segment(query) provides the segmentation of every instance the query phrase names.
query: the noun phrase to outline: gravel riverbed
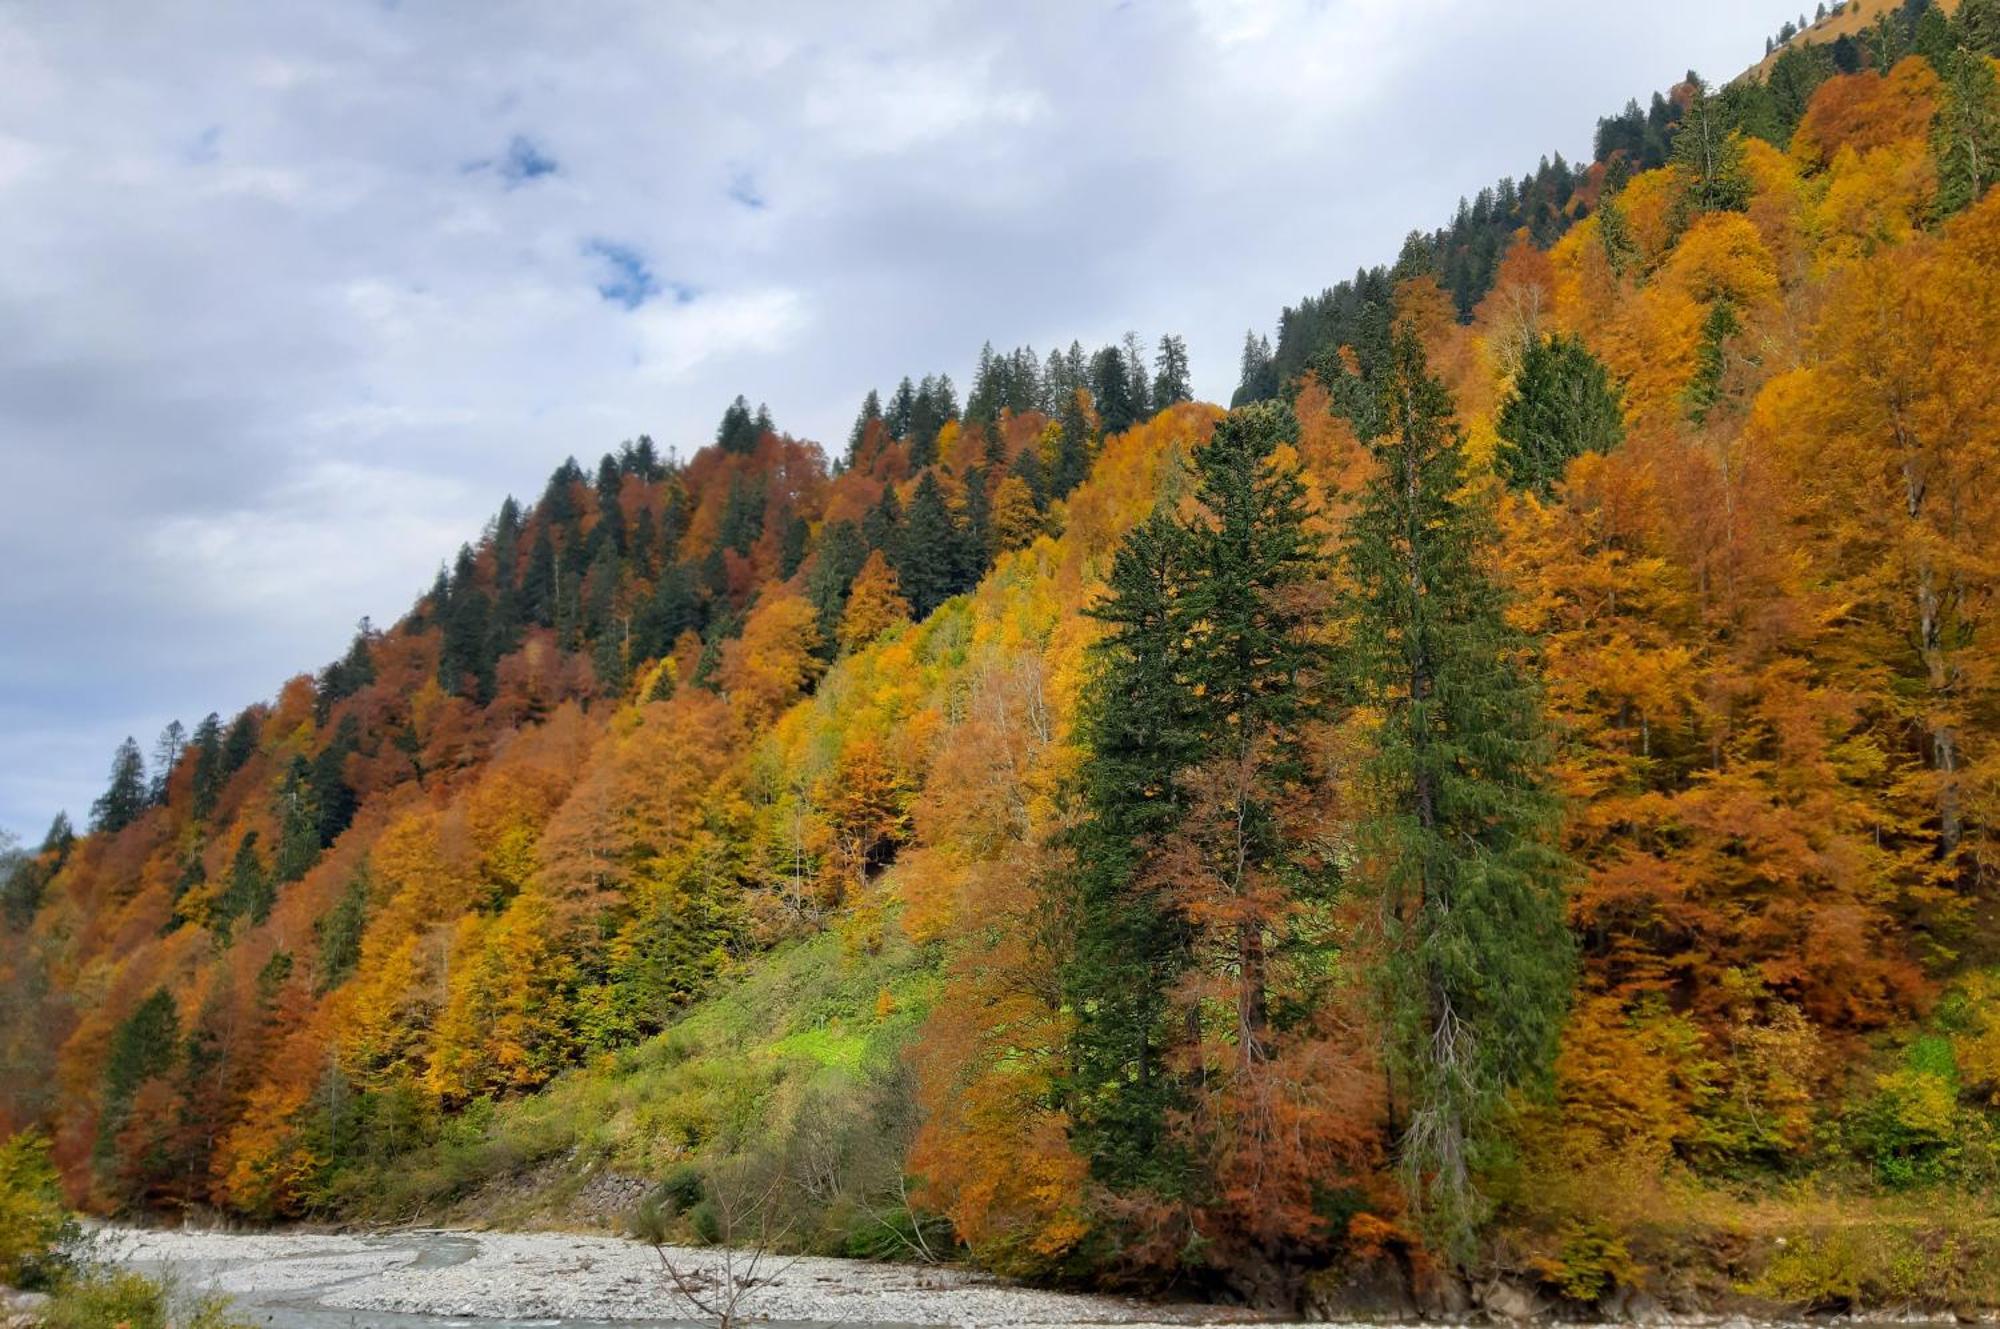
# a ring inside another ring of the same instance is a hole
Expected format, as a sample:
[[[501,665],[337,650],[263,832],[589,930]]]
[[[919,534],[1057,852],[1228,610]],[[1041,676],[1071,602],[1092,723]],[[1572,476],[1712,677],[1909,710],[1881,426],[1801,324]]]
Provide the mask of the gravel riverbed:
[[[250,1318],[277,1327],[335,1323],[413,1325],[474,1321],[560,1325],[685,1322],[701,1318],[676,1291],[653,1247],[617,1238],[553,1233],[482,1233],[424,1230],[358,1235],[107,1229],[98,1236],[102,1256],[151,1271],[173,1271],[185,1285],[230,1293]],[[758,1320],[814,1324],[1004,1326],[1211,1324],[1246,1318],[1212,1306],[1178,1305],[1032,1290],[961,1270],[820,1258],[766,1257],[740,1308]],[[712,1249],[668,1249],[666,1255],[684,1280],[712,1285],[723,1273],[723,1254]]]

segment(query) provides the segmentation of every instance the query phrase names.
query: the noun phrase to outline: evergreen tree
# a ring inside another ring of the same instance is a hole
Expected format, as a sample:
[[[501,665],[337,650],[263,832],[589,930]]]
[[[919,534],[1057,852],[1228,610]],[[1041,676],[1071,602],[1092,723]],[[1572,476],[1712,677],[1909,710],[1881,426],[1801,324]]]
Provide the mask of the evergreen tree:
[[[1510,486],[1550,496],[1572,458],[1588,452],[1607,453],[1624,440],[1624,423],[1620,399],[1603,366],[1577,336],[1558,334],[1529,346],[1510,392],[1501,404],[1496,423],[1500,441],[1496,456],[1497,467]]]
[[[1251,402],[1275,398],[1279,392],[1278,372],[1269,339],[1252,330],[1247,332],[1241,360],[1239,385],[1231,401],[1232,407],[1239,407]]]
[[[885,485],[881,499],[864,515],[861,532],[868,549],[880,549],[893,567],[900,563],[904,531],[904,518],[895,485]]]
[[[916,391],[907,374],[899,383],[884,417],[891,437],[898,440],[907,439],[911,430],[916,404]]]
[[[1191,399],[1190,369],[1186,342],[1180,335],[1168,334],[1160,338],[1155,359],[1155,374],[1152,390],[1152,405],[1156,411]]]
[[[163,730],[156,741],[149,792],[149,801],[155,805],[166,805],[168,798],[168,786],[174,769],[187,745],[185,727],[177,720],[172,720]]]
[[[320,809],[314,794],[312,768],[303,755],[294,755],[280,784],[278,795],[279,844],[274,867],[275,883],[288,883],[301,879],[317,859],[321,850]]]
[[[358,749],[361,738],[361,726],[357,717],[349,713],[343,717],[332,738],[312,761],[309,785],[312,802],[317,811],[317,840],[320,847],[330,846],[351,823],[358,807],[356,791],[347,782],[345,773],[348,758]]]
[[[105,1063],[101,1110],[92,1157],[99,1174],[108,1181],[118,1161],[118,1139],[129,1121],[134,1098],[145,1083],[172,1070],[179,1051],[181,1034],[178,1012],[172,996],[161,987],[144,999],[114,1032]]]
[[[1132,533],[1114,558],[1109,597],[1092,613],[1112,626],[1098,646],[1083,706],[1083,731],[1093,752],[1083,780],[1089,818],[1073,835],[1077,864],[1075,949],[1064,979],[1074,1015],[1072,1109],[1081,1142],[1100,1181],[1185,1196],[1189,1158],[1167,1129],[1187,1089],[1168,1069],[1200,1020],[1179,993],[1181,975],[1200,960],[1189,948],[1194,935],[1207,931],[1236,1000],[1226,1020],[1240,1066],[1268,1061],[1274,1015],[1268,990],[1273,947],[1287,944],[1276,918],[1292,902],[1273,895],[1317,888],[1282,826],[1282,814],[1311,775],[1308,722],[1324,712],[1323,649],[1304,588],[1325,576],[1297,471],[1271,465],[1276,448],[1297,438],[1290,409],[1275,402],[1233,413],[1195,454],[1197,514],[1183,523],[1162,508]],[[1164,844],[1199,802],[1192,783],[1203,770],[1227,773],[1207,782],[1213,823],[1230,828],[1218,843]],[[1173,894],[1190,851],[1211,862],[1180,890],[1220,891],[1225,898],[1193,900]]]
[[[149,791],[143,759],[136,741],[128,736],[116,750],[109,783],[105,793],[93,804],[91,826],[93,831],[115,834],[133,823],[149,804]]]
[[[746,398],[739,394],[725,411],[716,433],[716,444],[725,452],[736,454],[748,454],[754,451],[761,437],[761,430],[748,405]]]
[[[342,659],[327,666],[319,676],[316,698],[317,719],[323,723],[332,706],[373,684],[376,678],[372,649],[374,634],[371,621],[365,617],[358,624],[355,636]]]
[[[1048,478],[1044,471],[1038,448],[1031,446],[1018,453],[1009,467],[1009,473],[1022,481],[1028,492],[1032,505],[1038,514],[1045,509],[1050,498]],[[1087,459],[1083,468],[1087,470]]]
[[[1143,350],[1137,333],[1127,331],[1121,342],[1130,412],[1131,423],[1136,424],[1150,417],[1153,410]]]
[[[1092,650],[1093,672],[1080,703],[1079,728],[1091,754],[1082,774],[1086,818],[1069,836],[1074,860],[1072,946],[1063,974],[1064,1004],[1073,1015],[1066,1105],[1074,1123],[1074,1142],[1100,1181],[1119,1190],[1143,1186],[1173,1195],[1185,1186],[1186,1157],[1166,1145],[1168,1116],[1182,1103],[1182,1091],[1167,1063],[1167,1052],[1183,1036],[1171,1027],[1169,991],[1189,964],[1189,922],[1173,901],[1139,875],[1147,848],[1178,822],[1186,802],[1179,778],[1199,754],[1189,694],[1180,673],[1185,623],[1176,607],[1191,559],[1185,532],[1164,510],[1157,510],[1126,537],[1115,555],[1105,598],[1089,612],[1108,626]]]
[[[635,627],[635,659],[658,659],[667,655],[680,635],[688,630],[701,631],[701,607],[691,571],[685,564],[675,564],[663,570],[655,584],[651,595],[640,612]]]
[[[1933,148],[1938,170],[1938,188],[1933,208],[1939,217],[1949,217],[1979,201],[2000,175],[2000,82],[1996,82],[1992,59],[1971,50],[1959,50],[1947,59],[1942,100],[1933,125]]]
[[[275,901],[275,885],[266,870],[256,847],[259,834],[254,829],[245,834],[233,859],[229,880],[217,900],[212,925],[218,936],[226,937],[234,920],[247,917],[255,924],[264,921]]]
[[[0,832],[0,916],[12,930],[21,931],[31,924],[40,907],[50,872],[49,865],[39,857],[22,852],[11,833]]]
[[[39,849],[40,855],[50,860],[54,868],[59,870],[66,861],[76,841],[74,829],[66,812],[58,811],[53,818]]]
[[[868,392],[851,430],[846,457],[846,464],[851,467],[858,463],[862,446],[866,440],[869,426],[882,420],[882,409],[878,392],[871,388]]]
[[[241,769],[255,754],[260,735],[261,717],[253,707],[241,712],[232,722],[224,741],[222,766],[224,779]]]
[[[542,627],[552,627],[557,620],[561,566],[561,561],[553,539],[551,524],[543,520],[538,525],[520,587],[521,614],[524,620]]]
[[[197,725],[192,742],[196,754],[192,784],[192,814],[197,821],[205,821],[212,815],[225,779],[222,729],[218,714],[211,712]]]
[[[1752,191],[1740,134],[1729,122],[1723,107],[1700,79],[1691,77],[1691,96],[1673,139],[1673,161],[1687,183],[1681,204],[1693,212],[1740,211],[1747,207]]]
[[[460,693],[482,704],[492,696],[493,672],[498,659],[492,650],[493,634],[490,596],[476,583],[476,566],[470,546],[461,549],[456,570],[440,613],[443,630],[437,681],[447,692]]]
[[[1910,46],[1913,53],[1925,58],[1942,77],[1946,73],[1954,48],[1950,24],[1947,18],[1934,2],[1923,5],[1912,32]]]
[[[805,596],[815,609],[819,653],[829,661],[837,651],[839,628],[853,582],[870,551],[859,528],[850,520],[831,521],[823,531],[806,578]]]
[[[934,473],[925,473],[914,490],[903,528],[899,557],[893,565],[902,595],[910,602],[914,618],[921,621],[946,600],[967,589],[965,535],[943,495]]]
[[[1091,361],[1090,388],[1102,432],[1107,435],[1119,433],[1131,427],[1138,418],[1139,403],[1135,399],[1129,378],[1126,357],[1117,346],[1106,346],[1098,351]]]
[[[1493,1156],[1495,1118],[1508,1094],[1545,1078],[1567,1005],[1573,964],[1562,891],[1569,866],[1553,842],[1560,814],[1549,784],[1539,691],[1524,669],[1525,644],[1506,621],[1504,595],[1486,568],[1495,534],[1487,512],[1465,493],[1463,442],[1446,388],[1429,374],[1418,338],[1403,333],[1380,387],[1385,430],[1368,443],[1379,467],[1349,527],[1344,558],[1351,586],[1344,609],[1354,701],[1380,717],[1361,842],[1387,934],[1382,979],[1398,1102],[1408,1106],[1400,1146],[1410,1194],[1445,1245],[1460,1255],[1481,1212],[1474,1171]]]
[[[1742,327],[1732,302],[1724,298],[1716,301],[1705,322],[1702,342],[1697,352],[1695,372],[1683,394],[1688,416],[1696,424],[1702,423],[1720,398],[1727,365],[1727,343]]]
[[[1047,496],[1052,499],[1065,498],[1087,477],[1100,441],[1090,419],[1083,392],[1073,393],[1061,412],[1059,423],[1060,431],[1052,471],[1047,482]]]
[[[1952,22],[1952,40],[1956,47],[1993,58],[2000,58],[2000,0],[1962,0]]]
[[[358,966],[366,920],[371,878],[364,860],[329,911],[314,923],[314,931],[318,954],[314,986],[316,995],[323,995],[343,982]]]
[[[601,458],[595,489],[597,503],[598,519],[591,532],[592,541],[600,543],[608,543],[621,557],[628,549],[622,506],[620,500],[623,475],[615,458],[610,453]]]

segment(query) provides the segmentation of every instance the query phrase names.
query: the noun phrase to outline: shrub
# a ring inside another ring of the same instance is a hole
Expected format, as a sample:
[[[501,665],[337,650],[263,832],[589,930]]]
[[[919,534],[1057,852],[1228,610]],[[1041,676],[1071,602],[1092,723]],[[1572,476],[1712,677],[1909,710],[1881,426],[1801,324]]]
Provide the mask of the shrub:
[[[216,1294],[180,1295],[172,1283],[129,1271],[89,1268],[78,1271],[58,1286],[42,1314],[41,1329],[249,1329],[249,1323],[232,1315],[228,1298]]]
[[[80,1234],[63,1200],[56,1171],[50,1159],[47,1140],[37,1133],[22,1131],[0,1144],[0,1282],[28,1289],[44,1288],[55,1282],[68,1263]]]

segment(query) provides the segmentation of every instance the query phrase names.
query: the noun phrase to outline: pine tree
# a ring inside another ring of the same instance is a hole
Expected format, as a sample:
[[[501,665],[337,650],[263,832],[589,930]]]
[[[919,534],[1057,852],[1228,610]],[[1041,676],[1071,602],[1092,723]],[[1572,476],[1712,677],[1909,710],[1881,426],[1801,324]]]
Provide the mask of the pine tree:
[[[1570,460],[1587,452],[1607,453],[1624,440],[1624,421],[1619,396],[1604,367],[1577,336],[1558,334],[1535,342],[1526,352],[1511,390],[1502,403],[1495,423],[1501,440],[1495,458],[1501,474],[1512,487],[1550,496]]]
[[[1353,700],[1380,716],[1361,840],[1366,874],[1380,897],[1387,949],[1382,974],[1391,1054],[1408,1114],[1400,1145],[1409,1188],[1439,1238],[1460,1254],[1481,1210],[1473,1173],[1492,1156],[1495,1117],[1509,1092],[1538,1084],[1548,1069],[1568,999],[1573,952],[1564,919],[1563,885],[1569,865],[1552,843],[1560,813],[1549,785],[1539,691],[1525,671],[1525,644],[1506,621],[1504,595],[1485,568],[1495,536],[1487,511],[1465,491],[1463,441],[1446,388],[1429,374],[1417,337],[1400,333],[1381,390],[1384,431],[1368,444],[1379,466],[1349,527],[1344,559],[1351,585],[1343,607]]]
[[[115,752],[110,781],[105,793],[93,804],[91,826],[93,831],[115,834],[133,823],[149,804],[149,791],[143,759],[136,741],[128,735]]]

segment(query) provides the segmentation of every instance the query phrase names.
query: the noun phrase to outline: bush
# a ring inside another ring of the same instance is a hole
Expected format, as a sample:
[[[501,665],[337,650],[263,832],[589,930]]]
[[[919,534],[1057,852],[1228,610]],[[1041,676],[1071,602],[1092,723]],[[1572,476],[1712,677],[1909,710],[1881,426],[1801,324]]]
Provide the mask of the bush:
[[[47,1141],[39,1133],[21,1132],[0,1144],[0,1283],[28,1289],[43,1289],[56,1282],[70,1262],[80,1232],[64,1203],[57,1174],[49,1156]]]
[[[181,1296],[170,1281],[157,1280],[129,1271],[88,1268],[76,1272],[56,1288],[41,1320],[41,1329],[250,1329],[248,1322],[232,1316],[228,1298],[215,1294]]]

